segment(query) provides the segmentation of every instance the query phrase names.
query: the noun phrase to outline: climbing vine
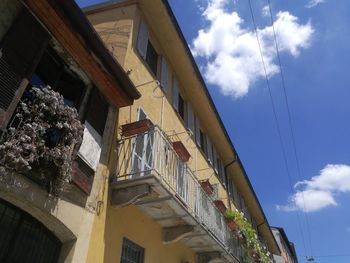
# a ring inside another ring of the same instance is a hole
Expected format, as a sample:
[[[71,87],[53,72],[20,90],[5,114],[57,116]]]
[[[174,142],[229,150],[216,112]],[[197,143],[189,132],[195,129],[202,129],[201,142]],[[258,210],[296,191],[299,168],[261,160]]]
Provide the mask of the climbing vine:
[[[256,230],[252,226],[247,220],[242,212],[236,211],[227,210],[225,215],[228,220],[233,220],[238,226],[239,230],[237,231],[237,235],[243,235],[246,239],[246,246],[249,251],[249,255],[254,261],[264,263],[270,263],[270,254],[267,250],[265,246],[262,245],[259,241]]]
[[[57,196],[61,193],[65,184],[71,180],[72,170],[72,164],[82,141],[84,127],[80,122],[78,118],[78,114],[75,108],[65,106],[63,97],[48,86],[41,88],[34,87],[25,93],[24,97],[18,106],[9,127],[4,133],[0,141],[0,177],[8,175],[14,172],[26,175],[36,180],[45,185],[50,194]]]

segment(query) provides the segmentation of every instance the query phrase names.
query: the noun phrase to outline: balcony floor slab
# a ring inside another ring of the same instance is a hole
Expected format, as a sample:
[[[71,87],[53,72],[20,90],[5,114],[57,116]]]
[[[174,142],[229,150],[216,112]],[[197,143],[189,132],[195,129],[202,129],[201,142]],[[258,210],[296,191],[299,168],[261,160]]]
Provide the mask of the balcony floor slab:
[[[148,175],[146,176],[123,180],[112,180],[110,186],[113,199],[113,191],[116,191],[130,187],[134,187],[145,184],[149,185],[151,190],[149,195],[143,196],[138,199],[134,200],[133,204],[137,206],[147,214],[151,218],[164,228],[175,227],[183,225],[194,226],[194,231],[182,239],[181,241],[189,247],[198,253],[218,251],[224,256],[217,262],[238,262],[235,257],[227,253],[226,249],[214,238],[214,235],[199,223],[193,211],[191,211],[176,193],[155,175]],[[116,203],[112,199],[111,204]]]

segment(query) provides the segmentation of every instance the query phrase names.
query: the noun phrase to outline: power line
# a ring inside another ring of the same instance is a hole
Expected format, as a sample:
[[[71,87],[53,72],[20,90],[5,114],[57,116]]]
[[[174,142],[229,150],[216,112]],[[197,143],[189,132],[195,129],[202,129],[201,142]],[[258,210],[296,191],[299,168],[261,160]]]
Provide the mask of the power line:
[[[301,173],[300,164],[297,152],[296,144],[293,125],[292,121],[291,114],[288,97],[287,95],[284,74],[282,68],[282,62],[281,64],[280,54],[277,41],[276,32],[274,24],[274,20],[273,18],[271,4],[270,0],[267,0],[269,9],[270,16],[274,39],[276,51],[280,73],[282,85],[286,108],[287,109],[288,119],[290,130],[292,141],[293,149],[295,157],[297,168],[297,172],[299,181],[302,181],[301,177]],[[307,213],[305,213],[306,223],[309,242],[311,255],[313,254],[313,249],[311,239],[309,220]],[[304,193],[302,190],[303,207],[305,212],[306,209]]]
[[[338,257],[350,257],[350,254],[331,254],[327,255],[316,255],[312,257],[314,258],[323,258]],[[307,258],[308,256],[298,254],[299,257],[303,258]]]
[[[289,169],[287,160],[286,151],[284,147],[280,126],[278,121],[276,109],[273,98],[267,73],[266,67],[264,59],[262,52],[261,46],[257,30],[257,28],[251,3],[251,0],[248,0],[251,15],[255,33],[258,45],[260,55],[264,71],[266,84],[268,88],[270,100],[272,107],[272,109],[276,126],[280,143],[283,157],[289,181],[289,184],[291,188],[291,191],[293,191],[291,175]],[[299,228],[304,248],[305,253],[307,252],[306,247],[304,235],[302,229],[299,212],[297,210],[297,216]]]

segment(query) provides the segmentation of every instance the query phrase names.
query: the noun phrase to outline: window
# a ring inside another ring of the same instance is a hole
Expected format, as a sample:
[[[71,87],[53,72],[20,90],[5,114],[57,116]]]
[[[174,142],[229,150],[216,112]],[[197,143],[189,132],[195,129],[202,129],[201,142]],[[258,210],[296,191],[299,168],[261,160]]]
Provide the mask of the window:
[[[195,130],[195,126],[194,128],[195,123],[194,119],[194,115],[191,103],[188,102],[187,105],[187,128],[193,133]]]
[[[137,48],[140,54],[146,62],[151,70],[156,77],[157,74],[158,58],[158,54],[149,40],[149,34],[148,29],[146,25],[143,21],[141,21],[137,40]]]
[[[0,233],[0,262],[34,262],[51,263],[58,262],[59,255],[61,250],[61,243],[59,239],[40,222],[30,215],[16,207],[0,199],[0,229],[2,230]]]
[[[196,116],[195,121],[195,134],[197,146],[199,146],[200,148],[201,143],[200,128],[200,122],[198,118]]]
[[[165,58],[163,57],[161,57],[161,63],[160,78],[160,82],[162,89],[166,92],[168,92],[169,88],[168,85],[169,69],[168,64]]]
[[[172,91],[172,102],[174,107],[177,112],[179,112],[179,88],[178,84],[179,85],[177,80],[174,76],[173,78]]]
[[[237,204],[237,208],[239,209],[240,207],[240,203],[238,202],[240,202],[237,190],[233,181],[229,178],[227,180],[229,194],[233,201]]]
[[[44,52],[34,73],[30,81],[30,86],[41,86],[50,85],[52,89],[58,92],[62,95],[67,106],[74,107],[78,110],[80,107],[87,90],[86,85],[75,72],[73,72],[70,68],[50,46]],[[87,106],[84,110],[80,119],[85,121],[85,127],[83,141],[79,151],[79,158],[82,158],[77,166],[80,172],[92,179],[90,175],[95,173],[100,157],[102,145],[102,138],[107,118],[109,105],[97,88],[94,87],[89,94]],[[88,165],[86,168],[83,164],[83,161]],[[87,188],[83,190],[87,193]],[[89,170],[89,174],[85,172]]]
[[[150,41],[148,41],[146,57],[146,59],[145,59],[148,65],[155,76],[157,75],[158,57],[158,55]]]
[[[74,107],[78,110],[83,97],[85,92],[85,85],[77,75],[65,64],[51,47],[48,47],[44,52],[36,69],[30,81],[31,86],[44,86],[48,85],[54,90],[60,93],[64,97],[64,101],[67,106]]]
[[[216,160],[216,165],[218,168],[217,174],[218,172],[219,180],[220,180],[222,184],[226,186],[225,175],[225,169],[223,164],[220,158],[218,156]]]
[[[203,131],[201,129],[200,131],[200,147],[202,151],[203,151],[206,156],[207,156],[207,142],[206,137]]]
[[[179,93],[178,97],[178,101],[179,103],[178,108],[178,112],[182,119],[185,120],[185,103],[181,95]]]
[[[102,142],[102,136],[107,118],[108,104],[101,94],[98,92],[97,88],[93,88],[88,99],[86,83],[81,76],[85,73],[79,69],[79,65],[72,65],[74,60],[60,48],[55,48],[56,44],[52,45],[50,41],[50,36],[30,12],[24,8],[18,16],[7,33],[1,41],[0,46],[2,53],[0,57],[0,128],[5,128],[8,124],[19,101],[22,96],[28,96],[26,88],[30,89],[34,86],[39,87],[49,85],[54,90],[58,92],[62,95],[67,106],[74,107],[81,112],[80,120],[86,118],[83,142],[79,150],[79,155],[80,159],[75,162],[73,174],[73,181],[76,182],[77,176],[80,175],[89,177],[92,185],[91,177],[93,176],[100,158]],[[53,131],[49,143],[53,146],[57,144],[60,135],[58,131]],[[91,184],[83,189],[88,194],[91,189]],[[88,101],[87,105],[82,105],[82,101]],[[84,177],[82,181],[86,181]]]
[[[207,147],[207,158],[210,164],[214,166],[213,157],[213,153],[212,144],[210,139],[208,135],[206,135]]]
[[[11,117],[27,85],[27,79],[29,79],[37,65],[43,51],[46,47],[50,38],[49,34],[46,31],[34,17],[24,8],[18,16],[0,43],[1,52],[0,61],[0,128],[5,128]]]
[[[86,120],[98,133],[101,137],[103,134],[107,118],[109,105],[105,99],[99,91],[95,88],[94,88],[91,93],[89,100],[89,104],[90,106],[87,111]]]
[[[121,259],[120,263],[143,263],[144,261],[144,248],[141,247],[129,240],[125,238],[123,240],[122,248],[122,252]]]
[[[220,159],[217,154],[216,148],[213,145],[213,153],[214,169],[217,174],[221,173],[219,171],[219,169],[220,168],[219,163]]]

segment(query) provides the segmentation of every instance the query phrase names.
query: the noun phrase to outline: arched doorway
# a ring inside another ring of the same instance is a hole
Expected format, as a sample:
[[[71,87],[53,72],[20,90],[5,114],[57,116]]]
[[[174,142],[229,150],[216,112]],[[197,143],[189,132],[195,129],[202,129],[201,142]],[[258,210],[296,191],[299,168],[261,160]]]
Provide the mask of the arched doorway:
[[[32,216],[13,205],[1,199],[0,200],[0,262],[7,263],[53,263],[58,261],[58,259],[61,247],[61,241],[53,234],[40,222]]]

